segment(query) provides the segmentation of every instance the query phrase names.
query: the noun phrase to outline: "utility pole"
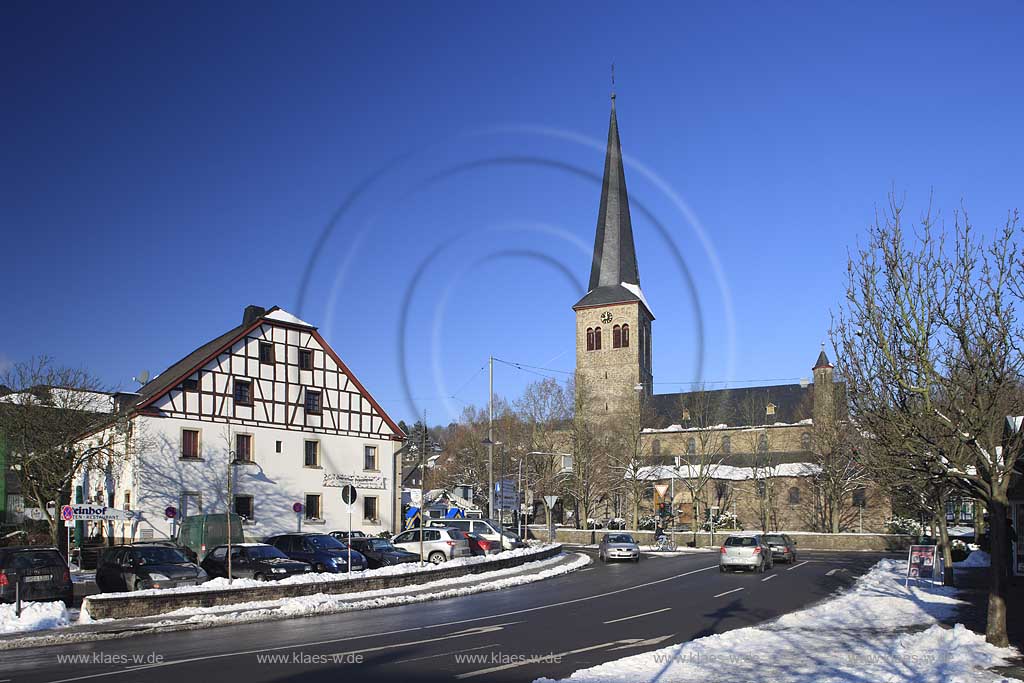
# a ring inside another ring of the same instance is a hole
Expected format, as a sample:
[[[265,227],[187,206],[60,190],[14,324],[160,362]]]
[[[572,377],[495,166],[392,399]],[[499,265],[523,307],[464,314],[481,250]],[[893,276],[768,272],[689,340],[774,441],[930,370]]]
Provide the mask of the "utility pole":
[[[228,432],[228,440],[227,493],[226,517],[227,545],[227,565],[226,563],[228,583],[231,584],[233,580],[232,569],[232,552],[231,513],[233,505],[233,472],[235,453],[231,441],[231,431],[229,427]]]
[[[488,411],[488,484],[488,517],[493,519],[494,507],[494,489],[493,466],[493,360],[493,356],[489,356],[489,388]]]
[[[424,550],[425,520],[426,484],[425,459],[427,440],[427,412],[425,408],[423,414],[421,448],[419,462],[421,478],[421,491],[419,523],[419,545],[420,563],[422,567],[424,560]]]

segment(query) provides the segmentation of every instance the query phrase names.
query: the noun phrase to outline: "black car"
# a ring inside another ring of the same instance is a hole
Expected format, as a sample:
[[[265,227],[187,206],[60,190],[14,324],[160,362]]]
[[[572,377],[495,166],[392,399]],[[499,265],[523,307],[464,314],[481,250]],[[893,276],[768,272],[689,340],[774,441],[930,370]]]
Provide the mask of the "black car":
[[[14,547],[0,547],[0,602],[14,602],[16,598],[16,589],[20,582],[20,596],[22,600],[43,601],[52,601],[61,600],[70,607],[73,601],[73,587],[68,566],[60,552],[55,547]]]
[[[419,555],[396,547],[388,539],[364,537],[362,538],[353,538],[350,542],[351,547],[366,558],[368,568],[373,569],[405,563],[419,562]]]
[[[259,543],[247,543],[231,546],[231,573],[233,578],[250,578],[258,580],[279,580],[293,575],[311,572],[311,566],[307,563],[290,559],[281,551],[270,545]],[[202,566],[211,577],[227,577],[227,544],[218,546],[211,550],[203,561]]]
[[[321,573],[325,572],[336,573],[349,571],[349,558],[351,558],[351,570],[359,571],[367,568],[366,559],[356,550],[351,550],[345,543],[326,533],[293,532],[270,537],[266,539],[266,543],[274,546],[290,558],[311,564],[316,572]]]
[[[336,530],[329,532],[329,535],[342,542],[346,542],[350,536],[354,539],[357,538],[366,538],[368,535],[364,532],[359,530],[347,531]]]
[[[100,558],[96,573],[96,584],[101,592],[115,592],[165,588],[200,584],[208,579],[207,573],[194,562],[179,548],[160,543],[148,544],[142,543],[109,548]]]

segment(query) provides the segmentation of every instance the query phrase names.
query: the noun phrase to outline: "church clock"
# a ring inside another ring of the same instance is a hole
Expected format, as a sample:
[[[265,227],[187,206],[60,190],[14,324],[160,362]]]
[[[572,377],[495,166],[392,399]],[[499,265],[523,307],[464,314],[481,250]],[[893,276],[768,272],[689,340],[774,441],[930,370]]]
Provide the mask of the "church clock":
[[[613,318],[613,316],[611,312],[606,311],[601,314],[600,319],[602,323],[607,324],[611,322]]]

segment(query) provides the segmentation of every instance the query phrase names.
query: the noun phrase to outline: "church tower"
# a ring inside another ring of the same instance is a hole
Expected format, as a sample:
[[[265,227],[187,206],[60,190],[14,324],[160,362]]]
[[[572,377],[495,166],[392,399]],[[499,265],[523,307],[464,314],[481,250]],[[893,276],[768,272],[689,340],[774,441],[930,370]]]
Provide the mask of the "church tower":
[[[823,344],[816,362],[812,370],[814,379],[813,384],[813,417],[815,424],[826,425],[835,419],[835,406],[834,369],[825,352]]]
[[[644,396],[652,394],[651,325],[654,317],[641,291],[621,152],[618,126],[613,92],[604,171],[588,293],[573,306],[576,316],[576,363],[578,391],[585,390],[590,414],[599,417],[626,414]]]

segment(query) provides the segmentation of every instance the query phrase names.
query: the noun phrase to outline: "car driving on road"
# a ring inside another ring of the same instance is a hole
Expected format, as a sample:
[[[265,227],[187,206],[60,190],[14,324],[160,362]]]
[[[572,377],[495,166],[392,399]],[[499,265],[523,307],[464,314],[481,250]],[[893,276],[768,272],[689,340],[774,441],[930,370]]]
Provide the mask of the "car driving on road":
[[[773,567],[772,552],[765,542],[764,536],[757,534],[735,534],[728,537],[720,550],[720,571],[724,572],[731,568],[748,568],[761,573]]]
[[[109,549],[101,556],[96,573],[97,588],[102,592],[114,592],[177,587],[202,583],[209,578],[206,571],[189,559],[184,550],[164,544],[134,544]]]
[[[246,543],[231,546],[231,574],[233,578],[250,578],[258,580],[277,580],[296,574],[307,573],[312,570],[309,564],[291,559],[275,547],[260,543]],[[211,577],[227,577],[227,545],[221,545],[210,551],[201,565]]]
[[[634,538],[630,534],[622,533],[605,533],[598,548],[598,558],[605,563],[614,560],[631,560],[639,563],[640,555],[640,549]]]
[[[777,559],[790,564],[795,563],[797,559],[796,541],[792,539],[786,534],[767,534],[764,539],[771,551],[773,561]]]

